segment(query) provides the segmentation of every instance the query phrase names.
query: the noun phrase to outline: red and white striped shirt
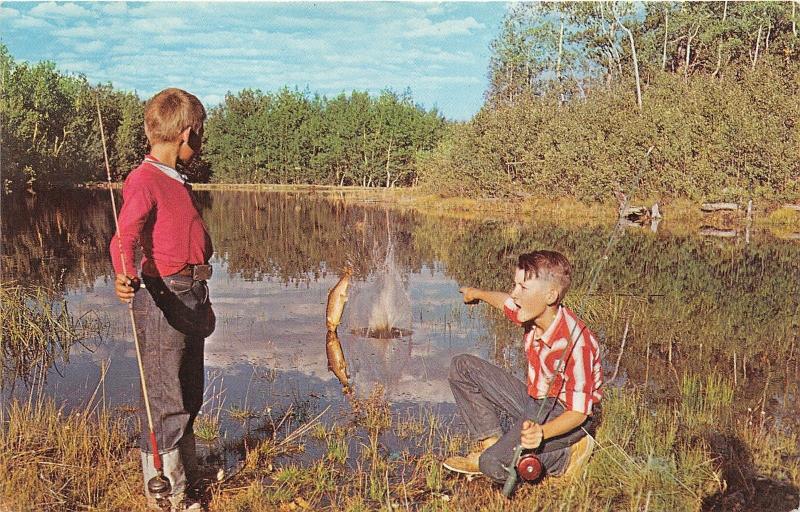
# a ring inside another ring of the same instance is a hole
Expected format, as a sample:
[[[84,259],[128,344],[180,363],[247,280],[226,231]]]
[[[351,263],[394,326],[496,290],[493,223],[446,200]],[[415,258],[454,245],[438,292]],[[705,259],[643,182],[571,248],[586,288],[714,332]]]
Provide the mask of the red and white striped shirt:
[[[527,330],[524,335],[524,345],[528,363],[527,380],[529,395],[534,398],[557,397],[564,405],[566,409],[590,415],[593,405],[601,401],[603,380],[598,341],[586,326],[570,309],[560,305],[556,317],[546,331],[539,337],[535,338],[535,329]],[[510,298],[504,304],[505,315],[513,322],[522,325],[517,317],[519,309]],[[570,350],[563,358],[566,366],[563,372],[558,372],[556,367],[565,350]]]

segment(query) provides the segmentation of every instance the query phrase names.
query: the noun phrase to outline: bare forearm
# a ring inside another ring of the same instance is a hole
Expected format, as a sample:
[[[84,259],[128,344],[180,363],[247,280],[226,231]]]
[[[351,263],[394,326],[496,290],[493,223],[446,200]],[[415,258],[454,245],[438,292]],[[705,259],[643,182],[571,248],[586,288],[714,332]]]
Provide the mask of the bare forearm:
[[[566,411],[551,421],[546,423],[542,426],[544,439],[556,437],[571,431],[583,424],[587,417],[587,415],[574,411]]]
[[[471,303],[477,301],[482,301],[502,311],[504,302],[511,296],[507,292],[483,290],[469,287],[464,287],[459,290],[464,296],[464,302]]]
[[[508,299],[510,295],[508,293],[499,291],[492,291],[478,290],[478,298],[484,302],[498,309],[502,310],[504,302]]]

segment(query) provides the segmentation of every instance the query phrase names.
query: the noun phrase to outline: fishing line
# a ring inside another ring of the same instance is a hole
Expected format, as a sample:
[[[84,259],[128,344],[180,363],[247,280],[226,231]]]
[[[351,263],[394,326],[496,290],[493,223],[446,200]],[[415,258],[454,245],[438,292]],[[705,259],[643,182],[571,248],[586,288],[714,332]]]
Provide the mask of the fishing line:
[[[171,492],[171,485],[163,473],[163,466],[157,444],[146,382],[132,300],[128,301],[128,308],[132,329],[143,400],[145,407],[149,431],[149,438],[153,455],[153,465],[157,474],[154,478],[147,482],[148,491],[158,499],[167,497]],[[127,276],[125,256],[123,251],[115,197],[112,186],[112,180],[105,136],[100,107],[99,96],[96,96],[96,104],[108,185],[116,231],[121,263],[123,274]]]
[[[548,391],[542,399],[536,418],[540,418],[557,378],[561,376],[559,389],[555,395],[548,416],[553,411],[566,383],[564,376],[566,369],[566,362],[571,356],[572,351],[576,344],[576,329],[580,324],[576,321],[569,332],[569,341],[556,363],[553,375],[547,379]],[[617,222],[614,229],[608,239],[601,258],[595,262],[589,274],[589,285],[584,295],[575,308],[579,318],[583,316],[586,298],[590,296],[594,291],[602,268],[605,264],[618,238],[619,233],[625,228],[621,218]],[[509,476],[503,489],[503,494],[509,498],[516,482],[516,468],[522,452],[521,445],[517,445],[513,454],[511,464],[507,469]],[[625,211],[629,206],[628,196],[632,197],[639,187],[644,170],[648,167],[649,159],[655,146],[650,146],[645,155],[644,160],[638,171],[633,184],[621,207],[620,212]],[[590,435],[584,426],[580,426],[586,435]],[[585,325],[580,330],[586,329]]]
[[[608,240],[602,257],[596,261],[589,273],[589,286],[581,300],[575,307],[579,317],[583,317],[586,299],[594,292],[601,270],[609,258],[609,254],[618,239],[618,235],[625,227],[620,217]],[[565,371],[565,362],[570,357],[575,345],[575,331],[578,326],[577,321],[569,333],[570,337],[569,344],[565,348],[555,366],[556,371],[548,383],[548,397],[552,390],[551,387],[555,381],[558,374],[564,375]],[[644,160],[635,178],[635,182],[629,193],[631,197],[638,190],[643,172],[647,168],[654,146],[650,146],[646,153]],[[620,211],[625,211],[629,206],[629,200],[627,194]],[[556,395],[557,398],[563,390],[566,381],[562,376],[560,389]],[[541,415],[545,401],[541,403],[538,415]]]

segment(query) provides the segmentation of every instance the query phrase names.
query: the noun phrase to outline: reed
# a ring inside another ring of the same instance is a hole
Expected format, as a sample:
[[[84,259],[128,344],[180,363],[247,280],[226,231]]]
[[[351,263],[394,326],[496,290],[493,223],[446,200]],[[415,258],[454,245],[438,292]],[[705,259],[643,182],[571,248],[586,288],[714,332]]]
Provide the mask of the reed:
[[[145,504],[142,492],[140,463],[138,454],[131,446],[130,435],[132,418],[125,419],[105,412],[90,414],[86,411],[66,413],[50,400],[31,404],[14,401],[10,403],[6,420],[0,429],[0,509],[19,511],[54,511],[91,509],[98,510],[143,510]]]
[[[341,465],[345,464],[349,454],[348,429],[343,427],[334,427],[330,435],[326,438],[327,448],[326,458],[331,461]]]
[[[45,378],[46,372],[60,361],[68,363],[70,350],[74,344],[81,342],[90,336],[101,334],[101,324],[94,315],[88,314],[76,317],[71,314],[66,299],[58,299],[57,293],[44,287],[28,287],[3,280],[0,284],[0,324],[3,329],[0,338],[0,388],[12,386],[17,379],[29,384],[37,378],[40,382]]]
[[[412,429],[408,411],[357,425],[349,417],[333,419],[323,424],[319,414],[283,437],[284,428],[275,429],[271,437],[246,447],[245,468],[232,480],[211,490],[211,510],[263,512],[277,510],[531,510],[700,510],[708,499],[724,490],[718,457],[706,439],[715,432],[733,432],[750,454],[754,472],[797,484],[800,468],[791,461],[797,445],[797,436],[760,420],[760,410],[749,418],[728,418],[719,413],[732,395],[729,382],[719,376],[683,377],[680,396],[673,402],[653,400],[657,395],[646,388],[609,390],[604,400],[604,420],[597,433],[597,449],[583,470],[570,479],[549,478],[539,485],[521,485],[511,502],[499,495],[499,488],[481,477],[471,481],[444,471],[439,463],[446,454],[463,451],[466,444],[461,434],[454,434],[434,411],[421,411]],[[50,402],[35,404],[12,403],[0,434],[0,497],[8,510],[139,510],[142,503],[137,451],[130,435],[136,418],[83,412],[65,413]],[[390,455],[378,430],[385,427],[394,433],[414,431],[420,451]],[[311,442],[320,443],[326,456],[302,463],[285,457]],[[278,424],[291,423],[291,414],[285,414]],[[360,450],[350,450],[348,442],[359,442]],[[379,394],[371,407],[383,408]]]

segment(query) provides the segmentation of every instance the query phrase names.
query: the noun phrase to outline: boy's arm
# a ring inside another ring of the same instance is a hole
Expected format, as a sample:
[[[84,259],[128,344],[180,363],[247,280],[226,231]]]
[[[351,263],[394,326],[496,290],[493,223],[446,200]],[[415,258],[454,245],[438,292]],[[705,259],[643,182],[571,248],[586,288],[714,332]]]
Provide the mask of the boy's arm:
[[[504,304],[510,296],[510,294],[506,292],[481,290],[476,288],[468,287],[463,287],[458,291],[463,294],[463,301],[468,304],[482,301],[500,310],[503,310]]]
[[[116,276],[115,281],[115,292],[120,301],[127,302],[131,300],[138,286],[138,281],[134,255],[135,247],[139,242],[142,230],[154,204],[152,199],[145,186],[137,180],[132,180],[125,184],[123,191],[123,204],[118,218],[119,230],[112,238],[109,248]]]
[[[521,444],[524,449],[532,449],[538,447],[543,440],[559,436],[572,430],[583,424],[587,417],[585,414],[575,411],[568,410],[552,420],[540,426],[532,421],[524,421],[521,433]]]

